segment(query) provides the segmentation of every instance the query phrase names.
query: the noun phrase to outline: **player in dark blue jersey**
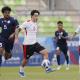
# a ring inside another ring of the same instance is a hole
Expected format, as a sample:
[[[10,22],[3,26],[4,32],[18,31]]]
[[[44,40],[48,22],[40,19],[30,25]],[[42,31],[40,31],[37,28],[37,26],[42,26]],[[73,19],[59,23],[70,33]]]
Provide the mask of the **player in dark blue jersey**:
[[[3,18],[0,18],[0,55],[4,55],[4,56],[6,60],[10,58],[11,58],[12,54],[11,53],[11,49],[12,51],[13,47],[15,36],[14,34],[15,30],[19,25],[18,21],[14,18],[10,16],[11,10],[11,8],[7,6],[6,6],[4,7],[3,7],[1,11],[3,15]]]
[[[56,42],[57,46],[56,50],[57,56],[57,60],[58,66],[57,70],[60,70],[61,67],[60,62],[60,55],[62,51],[64,55],[67,63],[66,71],[67,70],[69,69],[69,58],[67,52],[68,52],[68,48],[67,44],[68,34],[63,28],[63,22],[62,21],[58,21],[57,24],[58,25],[58,29],[55,33]]]

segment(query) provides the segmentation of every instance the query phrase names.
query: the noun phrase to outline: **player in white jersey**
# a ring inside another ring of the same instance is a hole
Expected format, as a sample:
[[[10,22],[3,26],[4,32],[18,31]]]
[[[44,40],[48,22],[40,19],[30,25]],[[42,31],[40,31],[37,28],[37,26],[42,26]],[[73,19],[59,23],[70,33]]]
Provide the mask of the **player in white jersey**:
[[[79,35],[79,49],[78,47],[79,55],[79,72],[80,70],[80,25],[79,25],[74,34],[72,38],[76,36],[78,33]]]
[[[16,34],[17,36],[19,32],[24,29],[25,30],[25,34],[22,36],[24,36],[23,47],[24,57],[22,61],[22,64],[21,64],[19,73],[21,77],[24,77],[24,66],[26,65],[27,61],[34,53],[35,52],[39,53],[43,55],[44,59],[42,63],[42,67],[43,65],[47,73],[48,72],[52,72],[53,71],[50,67],[50,65],[49,67],[50,61],[48,59],[48,53],[47,49],[46,49],[38,43],[36,39],[37,27],[37,23],[36,23],[38,19],[39,14],[40,14],[38,10],[32,10],[31,13],[31,20],[27,21],[24,22],[18,29],[17,31],[16,29]]]
[[[79,56],[80,54],[80,25],[79,25],[76,30],[75,33],[74,33],[72,38],[74,38],[78,33],[79,35]]]

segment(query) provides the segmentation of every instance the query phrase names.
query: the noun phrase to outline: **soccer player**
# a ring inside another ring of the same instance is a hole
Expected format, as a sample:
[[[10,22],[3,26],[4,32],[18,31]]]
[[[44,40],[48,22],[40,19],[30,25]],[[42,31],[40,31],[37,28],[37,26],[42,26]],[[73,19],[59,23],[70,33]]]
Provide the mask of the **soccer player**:
[[[20,65],[20,69],[19,73],[21,77],[22,77],[26,76],[24,74],[24,67],[26,64],[28,60],[34,53],[35,52],[39,53],[43,55],[44,59],[42,63],[42,67],[43,65],[47,73],[48,72],[52,72],[53,71],[50,67],[49,65],[50,63],[48,59],[48,53],[47,49],[46,49],[38,43],[36,39],[37,27],[37,23],[38,17],[40,14],[41,13],[37,10],[32,10],[31,13],[31,20],[26,21],[16,30],[16,34],[18,37],[18,33],[22,30],[26,31],[25,32],[23,36],[24,36],[23,46],[23,50],[24,54],[22,55],[24,55],[21,66]]]
[[[78,34],[80,33],[80,25],[77,28],[74,33],[72,39]],[[80,35],[79,35],[79,47],[78,50],[79,50],[79,66],[80,66]],[[80,67],[79,68],[80,68]]]
[[[11,51],[13,48],[14,41],[15,37],[15,33],[14,35],[15,30],[19,25],[18,21],[14,18],[10,16],[11,10],[11,8],[7,6],[3,7],[1,11],[3,15],[3,18],[0,18],[0,55],[4,55],[4,56],[6,60],[10,58],[11,58],[12,54],[11,55]]]
[[[69,58],[67,53],[68,49],[67,42],[66,42],[68,38],[68,34],[63,28],[63,22],[62,21],[58,21],[57,23],[58,29],[55,33],[56,42],[57,48],[56,47],[57,60],[58,65],[57,70],[60,70],[61,67],[60,62],[60,55],[62,51],[64,55],[67,63],[66,71],[67,70],[69,69]]]

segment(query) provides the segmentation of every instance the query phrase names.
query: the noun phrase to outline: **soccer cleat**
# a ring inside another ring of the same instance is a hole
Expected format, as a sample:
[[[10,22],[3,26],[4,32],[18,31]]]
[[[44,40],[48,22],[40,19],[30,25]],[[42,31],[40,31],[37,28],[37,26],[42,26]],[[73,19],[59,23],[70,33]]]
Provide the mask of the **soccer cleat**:
[[[66,70],[69,70],[69,63],[66,68]]]
[[[60,70],[61,68],[61,66],[59,66],[58,65],[57,70]]]
[[[50,68],[47,68],[46,71],[48,73],[55,71],[54,70]]]
[[[69,70],[69,67],[66,67],[66,70]]]
[[[25,77],[24,72],[19,72],[20,77]]]

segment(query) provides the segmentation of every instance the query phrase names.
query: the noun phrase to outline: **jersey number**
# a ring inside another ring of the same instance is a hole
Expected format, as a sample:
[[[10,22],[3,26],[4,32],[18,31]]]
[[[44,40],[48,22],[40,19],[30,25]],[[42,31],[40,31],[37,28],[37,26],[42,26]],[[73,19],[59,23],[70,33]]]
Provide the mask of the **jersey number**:
[[[4,25],[4,29],[7,29],[7,27],[8,26]]]

